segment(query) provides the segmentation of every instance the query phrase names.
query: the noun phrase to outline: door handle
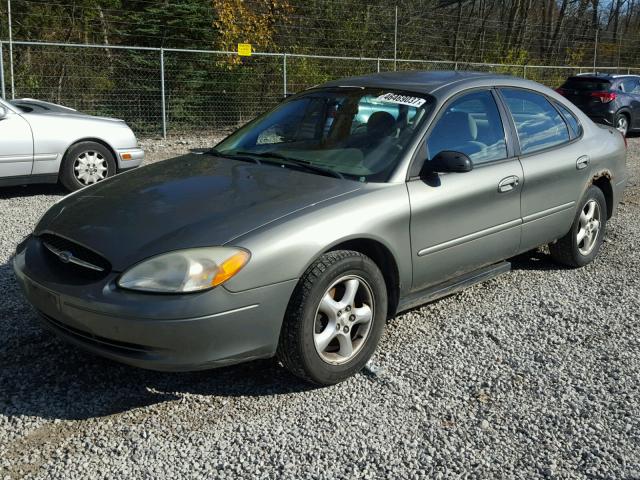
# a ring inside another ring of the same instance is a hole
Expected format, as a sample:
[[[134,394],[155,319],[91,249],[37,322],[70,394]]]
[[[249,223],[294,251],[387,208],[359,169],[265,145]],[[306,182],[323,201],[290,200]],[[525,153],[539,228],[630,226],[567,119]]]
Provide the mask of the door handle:
[[[590,161],[590,157],[588,155],[584,155],[584,156],[579,157],[576,162],[576,168],[579,170],[583,169],[587,167]]]
[[[505,193],[510,191],[517,187],[519,183],[519,178],[516,176],[510,176],[501,180],[498,185],[498,193]]]

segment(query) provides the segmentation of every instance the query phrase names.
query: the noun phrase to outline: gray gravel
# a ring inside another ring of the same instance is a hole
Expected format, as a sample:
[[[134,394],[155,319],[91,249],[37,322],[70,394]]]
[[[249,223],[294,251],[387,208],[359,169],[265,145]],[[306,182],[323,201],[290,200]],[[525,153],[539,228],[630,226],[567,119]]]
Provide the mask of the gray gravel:
[[[582,270],[559,269],[542,251],[515,258],[512,273],[405,314],[390,322],[370,369],[332,388],[312,389],[292,378],[274,362],[266,361],[206,372],[183,374],[162,374],[135,369],[86,354],[55,339],[38,326],[35,315],[19,294],[10,266],[11,251],[42,214],[63,192],[52,185],[1,189],[0,198],[0,478],[376,478],[581,478],[640,479],[640,174],[640,138],[630,139],[631,181],[618,217],[612,222],[600,258]],[[203,145],[204,140],[178,140],[188,142],[149,148],[151,160]]]

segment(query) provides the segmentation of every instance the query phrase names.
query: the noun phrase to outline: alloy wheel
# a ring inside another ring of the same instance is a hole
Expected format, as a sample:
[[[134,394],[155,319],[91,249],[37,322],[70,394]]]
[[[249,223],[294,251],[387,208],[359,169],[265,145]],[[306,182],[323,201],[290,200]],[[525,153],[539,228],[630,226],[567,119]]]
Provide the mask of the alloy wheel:
[[[627,116],[621,115],[618,119],[616,125],[616,129],[626,136],[628,129],[628,121],[626,117]]]
[[[589,255],[595,246],[597,241],[601,226],[601,213],[599,204],[594,200],[589,200],[583,208],[579,218],[579,226],[576,238],[576,242],[579,252],[585,256]]]
[[[324,294],[316,311],[314,329],[314,342],[316,350],[323,361],[334,365],[347,363],[362,349],[369,335],[373,322],[375,305],[372,290],[364,279],[355,275],[347,275],[333,282]]]

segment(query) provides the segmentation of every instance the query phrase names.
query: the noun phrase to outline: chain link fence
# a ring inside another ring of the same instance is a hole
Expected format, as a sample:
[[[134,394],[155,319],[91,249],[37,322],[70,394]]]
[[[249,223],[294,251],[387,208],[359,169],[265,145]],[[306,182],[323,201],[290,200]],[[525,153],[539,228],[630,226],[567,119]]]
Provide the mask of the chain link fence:
[[[14,76],[10,76],[10,61],[7,42],[0,42],[0,83],[4,98],[35,98],[65,105],[87,113],[124,119],[140,137],[173,136],[193,133],[208,134],[236,127],[275,105],[286,95],[332,79],[383,71],[404,70],[472,70],[517,75],[557,88],[569,75],[593,71],[593,67],[515,65],[361,57],[346,57],[294,54],[256,53],[248,57],[240,57],[234,52],[207,50],[168,49],[141,47],[66,44],[18,41],[13,43]],[[597,71],[612,73],[640,73],[640,69],[605,67]]]

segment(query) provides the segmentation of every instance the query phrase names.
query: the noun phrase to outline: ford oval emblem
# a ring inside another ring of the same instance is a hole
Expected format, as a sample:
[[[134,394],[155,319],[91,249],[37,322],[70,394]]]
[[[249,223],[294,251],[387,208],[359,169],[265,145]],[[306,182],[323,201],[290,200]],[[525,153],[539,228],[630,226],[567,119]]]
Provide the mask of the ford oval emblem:
[[[58,253],[58,258],[64,263],[68,263],[70,262],[73,255],[71,252],[67,251],[62,251]]]

